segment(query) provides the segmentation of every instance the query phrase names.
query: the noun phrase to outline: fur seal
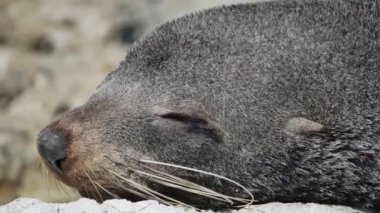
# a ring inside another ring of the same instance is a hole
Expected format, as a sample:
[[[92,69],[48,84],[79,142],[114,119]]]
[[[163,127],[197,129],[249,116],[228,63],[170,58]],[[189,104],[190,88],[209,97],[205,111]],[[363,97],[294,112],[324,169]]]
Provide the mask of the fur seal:
[[[86,103],[61,117],[40,132],[38,140],[38,149],[45,163],[59,180],[77,189],[84,196],[101,200],[111,198],[124,198],[134,201],[145,199],[156,199],[164,203],[215,209],[246,205],[254,202],[310,202],[345,205],[368,210],[380,211],[380,1],[366,0],[307,0],[270,2],[220,7],[192,14],[164,24],[136,45],[116,70],[109,74]]]

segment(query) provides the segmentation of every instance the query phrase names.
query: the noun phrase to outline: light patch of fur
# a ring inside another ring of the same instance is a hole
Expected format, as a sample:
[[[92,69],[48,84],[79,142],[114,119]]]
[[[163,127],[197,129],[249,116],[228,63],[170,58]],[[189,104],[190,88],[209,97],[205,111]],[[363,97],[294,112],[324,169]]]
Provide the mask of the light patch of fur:
[[[319,132],[323,129],[323,125],[321,124],[302,117],[295,117],[288,120],[288,121],[286,125],[285,130],[287,133],[294,134],[298,134],[302,135],[303,134],[307,134]]]

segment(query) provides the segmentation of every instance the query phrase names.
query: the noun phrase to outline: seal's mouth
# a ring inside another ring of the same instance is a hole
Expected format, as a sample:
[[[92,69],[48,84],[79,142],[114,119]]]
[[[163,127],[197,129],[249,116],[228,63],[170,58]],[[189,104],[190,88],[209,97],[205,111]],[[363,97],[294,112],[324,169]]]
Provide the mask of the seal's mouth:
[[[61,160],[53,161],[48,161],[47,164],[49,165],[49,169],[50,168],[56,172],[61,173],[59,174],[63,174],[62,163],[66,158],[62,158]]]

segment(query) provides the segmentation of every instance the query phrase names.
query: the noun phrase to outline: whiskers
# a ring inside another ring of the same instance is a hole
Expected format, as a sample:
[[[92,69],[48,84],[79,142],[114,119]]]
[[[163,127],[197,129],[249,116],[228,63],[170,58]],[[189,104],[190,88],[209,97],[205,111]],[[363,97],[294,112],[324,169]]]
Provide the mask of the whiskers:
[[[43,179],[45,182],[47,186],[47,192],[50,197],[53,196],[58,193],[67,197],[67,198],[64,199],[69,199],[75,195],[75,194],[72,190],[71,192],[71,188],[67,186],[63,183],[55,178],[48,168],[47,167],[43,162],[41,159],[39,162],[39,166],[42,171],[43,175]],[[52,188],[50,187],[55,186]],[[57,190],[57,192],[54,191]]]
[[[92,178],[91,177],[88,172],[84,169],[83,170],[87,177],[90,181],[92,185],[96,192],[96,195],[92,190],[92,194],[96,200],[98,200],[102,202],[104,201],[102,194],[99,192],[98,187],[104,192],[109,195],[113,198],[116,199],[120,199],[120,197],[112,192],[111,192],[104,187],[98,182]],[[89,197],[89,194],[87,188],[83,183],[82,186],[84,189],[88,197]],[[91,172],[93,176],[97,179],[96,174],[92,168],[90,167],[89,167]]]
[[[94,171],[89,165],[84,165],[80,173],[75,172],[71,178],[74,178],[83,193],[90,197],[102,202],[108,198],[120,199],[124,192],[145,199],[153,199],[159,201],[160,203],[172,206],[178,205],[197,209],[193,203],[186,203],[186,201],[180,200],[163,193],[146,184],[139,180],[146,180],[152,183],[200,196],[213,200],[221,204],[224,203],[228,206],[240,208],[247,207],[255,202],[253,195],[248,189],[239,183],[226,177],[213,173],[189,167],[162,162],[147,160],[141,160],[129,162],[125,171],[130,172],[130,175],[121,174],[106,168]],[[240,188],[248,196],[238,197],[222,193],[215,190],[191,181],[157,169],[154,165],[162,167],[169,167],[195,173],[225,181]],[[67,193],[63,188],[60,182],[55,180],[57,188]],[[42,167],[45,172],[45,177],[49,176],[48,170],[42,163]],[[101,184],[105,182],[99,180],[106,180],[106,185]],[[125,163],[117,165],[125,165]],[[249,199],[245,198],[249,196]],[[134,175],[134,177],[129,176]]]
[[[108,170],[110,173],[124,181],[132,188],[126,187],[125,186],[122,188],[134,194],[146,199],[154,199],[159,201],[164,204],[169,205],[180,205],[189,207],[193,207],[192,206],[175,199],[158,192],[148,187],[129,179],[122,176],[110,170]]]
[[[87,172],[85,169],[84,172],[85,173],[87,177],[90,181],[93,186],[94,190],[95,188],[96,194],[93,192],[93,194],[96,200],[98,200],[102,202],[103,202],[103,198],[98,189],[97,186],[91,177]]]
[[[184,179],[171,175],[161,172],[155,171],[159,173],[158,174],[162,175],[160,179],[163,181],[162,184],[167,184],[169,187],[167,180],[169,180],[172,187],[182,186],[177,188],[179,189],[206,197],[229,203],[231,205],[235,205],[235,201],[241,204],[235,206],[240,208],[250,206],[255,201],[253,196],[251,192],[245,187],[239,183],[235,181],[220,175],[213,173],[201,170],[183,166],[162,162],[147,160],[139,160],[145,163],[171,167],[181,169],[198,173],[205,175],[212,176],[224,180],[233,184],[244,190],[251,199],[248,199],[231,196],[226,195],[212,190],[200,185]],[[166,176],[168,178],[163,180],[162,176]]]
[[[140,160],[138,166],[131,166],[127,168],[134,173],[144,177],[148,180],[155,183],[168,187],[191,193],[221,202],[226,203],[230,206],[241,208],[249,206],[255,202],[253,195],[246,187],[235,181],[220,175],[201,170],[178,165],[168,163],[146,160]],[[152,164],[180,169],[205,175],[220,179],[228,182],[242,189],[251,198],[249,199],[227,195],[213,190],[206,187],[185,179],[163,172],[157,170],[148,165],[143,164]],[[116,177],[119,181],[116,185],[126,191],[145,199],[154,199],[166,205],[178,205],[195,208],[189,204],[185,203],[174,198],[170,197],[148,187],[148,186],[141,184],[130,178],[125,177],[112,170],[107,170],[112,176]]]

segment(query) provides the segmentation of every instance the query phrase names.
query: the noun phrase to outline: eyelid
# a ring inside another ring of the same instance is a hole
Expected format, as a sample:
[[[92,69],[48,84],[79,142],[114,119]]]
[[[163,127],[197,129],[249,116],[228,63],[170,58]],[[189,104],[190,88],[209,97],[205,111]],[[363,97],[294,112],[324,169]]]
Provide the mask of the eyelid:
[[[205,119],[191,115],[183,113],[175,112],[167,112],[169,113],[160,114],[159,116],[162,118],[174,120],[181,122],[188,123],[196,123],[204,125],[207,125],[208,122]]]
[[[163,119],[167,119],[179,122],[186,124],[188,131],[194,133],[201,134],[205,135],[213,140],[213,141],[218,142],[223,142],[224,134],[219,128],[215,122],[207,120],[207,118],[203,118],[203,117],[192,114],[188,114],[180,112],[174,112],[170,111],[172,112],[167,112],[159,114],[155,114]]]

